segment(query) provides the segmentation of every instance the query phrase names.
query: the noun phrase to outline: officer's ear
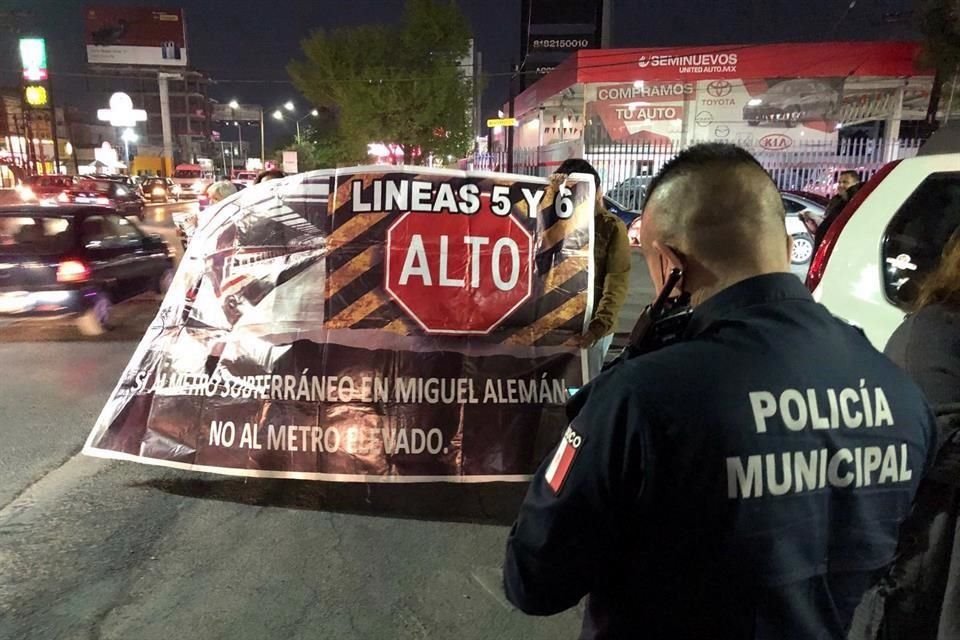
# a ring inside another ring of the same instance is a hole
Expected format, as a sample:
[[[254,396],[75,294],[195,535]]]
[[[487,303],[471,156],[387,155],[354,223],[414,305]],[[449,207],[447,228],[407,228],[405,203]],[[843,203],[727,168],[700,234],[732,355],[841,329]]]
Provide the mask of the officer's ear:
[[[654,249],[668,262],[668,270],[677,269],[684,270],[684,262],[682,258],[682,253],[670,246],[663,244],[658,241],[653,241]]]

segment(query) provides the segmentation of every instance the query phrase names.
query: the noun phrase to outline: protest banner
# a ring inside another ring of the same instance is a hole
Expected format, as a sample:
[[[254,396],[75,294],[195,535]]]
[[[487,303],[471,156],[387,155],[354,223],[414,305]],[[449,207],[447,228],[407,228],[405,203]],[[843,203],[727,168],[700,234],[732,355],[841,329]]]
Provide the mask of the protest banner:
[[[234,475],[344,481],[513,481],[527,479],[566,427],[565,401],[587,376],[585,353],[571,344],[589,322],[592,307],[594,184],[590,176],[574,176],[556,197],[544,197],[548,182],[537,177],[376,166],[306,173],[246,189],[205,212],[157,314],[88,438],[84,451],[90,455]]]

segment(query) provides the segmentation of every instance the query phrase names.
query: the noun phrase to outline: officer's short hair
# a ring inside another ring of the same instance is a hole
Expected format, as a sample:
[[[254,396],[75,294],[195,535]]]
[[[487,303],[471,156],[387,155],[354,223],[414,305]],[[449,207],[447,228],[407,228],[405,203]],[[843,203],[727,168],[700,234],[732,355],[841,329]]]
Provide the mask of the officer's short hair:
[[[840,172],[839,177],[848,176],[853,178],[856,182],[860,182],[861,180],[859,172],[852,170],[844,170]]]
[[[787,241],[784,206],[777,186],[756,159],[747,151],[734,145],[722,143],[707,143],[691,147],[666,164],[651,183],[644,204],[645,209],[656,204],[660,211],[649,221],[659,232],[660,240],[677,250],[693,253],[702,261],[721,269],[736,269],[780,259]]]
[[[651,182],[647,190],[644,205],[649,201],[656,190],[670,179],[712,166],[722,166],[726,168],[733,168],[739,165],[755,167],[769,177],[766,171],[753,155],[741,147],[727,143],[705,143],[695,145],[683,151],[664,165]]]

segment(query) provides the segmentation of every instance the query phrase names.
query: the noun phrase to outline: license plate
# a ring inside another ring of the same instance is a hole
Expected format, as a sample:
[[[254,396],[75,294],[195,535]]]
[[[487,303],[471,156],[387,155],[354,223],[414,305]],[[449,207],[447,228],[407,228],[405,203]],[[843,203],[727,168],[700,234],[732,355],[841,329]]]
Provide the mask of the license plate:
[[[95,198],[83,197],[78,197],[74,200],[78,203],[95,203]]]
[[[0,294],[0,313],[17,313],[25,311],[29,307],[30,301],[28,294],[25,292],[8,293]]]

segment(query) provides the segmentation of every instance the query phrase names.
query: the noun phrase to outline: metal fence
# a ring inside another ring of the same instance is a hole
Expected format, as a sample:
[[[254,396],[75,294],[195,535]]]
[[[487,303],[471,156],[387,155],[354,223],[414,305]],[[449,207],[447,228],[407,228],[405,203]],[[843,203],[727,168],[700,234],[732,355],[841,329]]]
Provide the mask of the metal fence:
[[[917,139],[899,140],[888,146],[874,139],[860,138],[842,140],[836,145],[798,145],[790,149],[774,151],[762,150],[754,152],[780,189],[807,191],[827,196],[835,193],[838,175],[841,170],[856,170],[865,181],[888,161],[915,155],[923,140]],[[626,143],[606,142],[586,146],[583,156],[600,172],[603,191],[629,208],[640,208],[649,181],[662,167],[686,147],[674,144]],[[512,172],[527,175],[546,175],[554,168],[541,161],[540,149],[514,149]],[[467,167],[479,170],[507,171],[506,152],[476,154],[468,160]]]

